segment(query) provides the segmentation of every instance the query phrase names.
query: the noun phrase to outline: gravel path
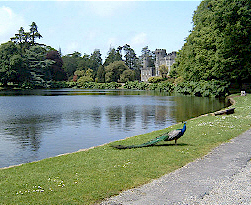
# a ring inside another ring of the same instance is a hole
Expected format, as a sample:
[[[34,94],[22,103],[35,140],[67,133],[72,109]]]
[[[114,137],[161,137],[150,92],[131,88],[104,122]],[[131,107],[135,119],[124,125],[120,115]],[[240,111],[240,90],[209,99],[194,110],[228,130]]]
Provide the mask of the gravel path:
[[[233,139],[228,143],[224,143],[215,149],[209,154],[202,158],[190,163],[185,166],[150,183],[143,186],[122,192],[120,195],[113,197],[101,203],[103,205],[161,205],[177,204],[181,205],[185,204],[194,205],[192,204],[221,205],[233,205],[242,204],[251,205],[251,129],[241,135]]]

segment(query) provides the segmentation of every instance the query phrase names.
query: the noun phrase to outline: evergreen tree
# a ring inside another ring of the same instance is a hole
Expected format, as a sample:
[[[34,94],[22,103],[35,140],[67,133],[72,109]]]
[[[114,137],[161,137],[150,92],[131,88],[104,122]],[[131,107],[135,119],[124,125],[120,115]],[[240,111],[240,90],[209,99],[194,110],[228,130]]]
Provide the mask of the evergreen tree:
[[[110,48],[109,53],[108,51],[108,55],[105,60],[104,65],[105,66],[109,65],[109,64],[114,62],[117,61],[121,61],[122,59],[122,54],[121,56],[120,51],[119,49],[115,50],[115,48]]]
[[[28,64],[27,69],[30,74],[30,78],[29,81],[31,84],[31,86],[38,87],[46,87],[46,82],[47,80],[51,80],[52,76],[51,70],[51,66],[56,62],[52,61],[54,60],[46,59],[46,55],[47,51],[46,49],[38,45],[35,45],[26,50],[25,56],[28,62]]]
[[[79,59],[78,60],[77,70],[86,70],[90,68],[92,68],[98,65],[96,65],[96,64],[91,61],[90,56],[91,55],[85,54],[84,53],[83,57],[82,57]]]
[[[38,39],[42,38],[42,35],[38,32],[38,28],[35,22],[31,22],[33,23],[30,25],[30,34],[29,34],[31,45],[35,45],[35,42],[36,38],[40,38]]]
[[[125,56],[124,54],[125,60],[125,64],[131,69],[135,69],[136,67],[137,61],[137,57],[134,51],[130,46],[130,45],[127,44],[123,46],[123,50],[125,51]]]
[[[139,58],[141,62],[142,65],[142,61],[144,58],[148,60],[148,66],[150,67],[154,67],[155,65],[154,66],[155,58],[155,53],[150,50],[149,49],[147,45],[146,47],[142,48],[141,55]]]
[[[100,83],[104,83],[105,81],[105,71],[104,66],[100,65],[102,66],[99,66],[97,73],[97,80],[96,81]]]
[[[91,54],[90,59],[90,66],[89,68],[93,70],[93,72],[94,78],[97,74],[97,71],[100,65],[101,67],[102,63],[102,60],[100,50],[96,49],[95,49],[93,53]]]
[[[42,35],[38,32],[38,28],[35,22],[31,22],[33,23],[30,26],[30,30],[29,32],[25,32],[23,27],[20,27],[17,34],[15,34],[15,37],[12,37],[11,40],[12,41],[16,44],[20,45],[23,49],[22,51],[24,52],[24,49],[28,49],[31,46],[33,46],[37,43],[35,42],[37,38],[42,38]]]

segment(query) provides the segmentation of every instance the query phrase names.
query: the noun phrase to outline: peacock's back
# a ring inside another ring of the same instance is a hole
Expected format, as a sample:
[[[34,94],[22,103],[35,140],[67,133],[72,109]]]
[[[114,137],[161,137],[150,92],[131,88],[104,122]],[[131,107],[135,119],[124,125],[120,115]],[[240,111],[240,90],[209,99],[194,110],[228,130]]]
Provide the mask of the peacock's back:
[[[172,130],[174,131],[170,131],[168,134],[168,138],[164,140],[167,141],[171,141],[177,139],[182,136],[181,133],[182,135],[182,131],[180,130]]]

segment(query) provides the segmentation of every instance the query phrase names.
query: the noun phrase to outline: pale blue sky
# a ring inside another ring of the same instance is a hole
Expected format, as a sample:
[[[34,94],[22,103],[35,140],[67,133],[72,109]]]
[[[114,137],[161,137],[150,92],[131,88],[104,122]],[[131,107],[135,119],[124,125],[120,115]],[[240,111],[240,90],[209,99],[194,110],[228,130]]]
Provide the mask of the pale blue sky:
[[[39,32],[44,37],[36,42],[52,46],[56,49],[60,47],[64,55],[77,51],[82,53],[91,54],[96,49],[100,49],[104,60],[110,47],[116,48],[125,44],[129,44],[135,51],[137,55],[140,55],[142,47],[148,46],[151,51],[157,48],[164,48],[168,52],[180,50],[184,43],[184,39],[189,35],[189,32],[192,28],[192,17],[194,12],[201,1],[197,0],[191,1],[0,1],[0,43],[6,42],[23,26],[27,32],[32,21],[36,22]]]

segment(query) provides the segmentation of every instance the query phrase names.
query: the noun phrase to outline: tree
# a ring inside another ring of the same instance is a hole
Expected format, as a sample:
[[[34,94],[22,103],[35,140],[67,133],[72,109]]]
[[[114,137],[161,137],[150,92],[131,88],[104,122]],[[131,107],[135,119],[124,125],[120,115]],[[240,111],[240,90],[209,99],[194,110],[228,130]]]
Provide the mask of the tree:
[[[17,44],[21,44],[20,45],[24,44],[28,42],[29,34],[30,33],[25,32],[23,27],[19,27],[21,28],[19,29],[17,34],[15,34],[15,37],[12,37],[11,40],[12,41]]]
[[[15,37],[12,37],[11,40],[12,41],[15,43],[20,45],[23,49],[22,51],[25,52],[23,51],[31,46],[33,46],[37,43],[35,42],[37,38],[42,38],[42,35],[38,32],[38,28],[35,22],[31,22],[33,23],[30,26],[30,30],[29,32],[25,32],[23,27],[20,27],[17,34],[15,34]]]
[[[155,52],[153,52],[147,48],[149,47],[147,46],[143,48],[142,49],[140,59],[141,62],[145,57],[148,61],[148,66],[150,67],[154,67],[155,65],[154,66],[155,58]]]
[[[42,35],[38,32],[38,28],[35,22],[32,22],[31,26],[30,24],[30,31],[29,38],[30,36],[31,45],[35,45],[35,42],[36,38],[40,38],[38,39],[42,38]]]
[[[75,51],[74,53],[66,55],[62,57],[63,62],[63,66],[64,72],[65,72],[68,79],[72,78],[74,75],[74,73],[78,68],[79,70],[84,69],[82,57],[81,58],[81,53]],[[89,57],[88,58],[89,60]]]
[[[118,82],[120,78],[120,76],[123,72],[123,71],[128,69],[128,68],[124,62],[122,61],[116,61],[112,63],[105,67],[105,82]]]
[[[148,46],[146,46],[142,48],[141,52],[141,56],[144,57],[148,57],[152,55],[152,53],[149,49]]]
[[[122,55],[120,53],[120,48],[116,50],[114,49],[116,48],[110,48],[109,53],[108,51],[108,55],[105,60],[104,65],[105,66],[109,65],[109,64],[114,62],[117,61],[121,61],[122,59]]]
[[[168,72],[168,66],[164,65],[162,65],[159,67],[159,71],[163,79],[167,78]]]
[[[74,73],[75,76],[81,77],[85,75],[85,71],[83,70],[76,70]]]
[[[97,71],[100,65],[101,67],[102,63],[102,60],[100,51],[101,50],[95,49],[93,53],[91,54],[90,59],[90,64],[89,69],[90,67],[93,71],[94,77],[97,75]]]
[[[251,2],[244,0],[235,0],[231,1],[225,0],[203,0],[193,15],[193,29],[189,36],[187,37],[186,42],[182,48],[178,53],[174,66],[175,72],[186,80],[191,80],[195,81],[204,80],[210,80],[214,79],[241,83],[251,81],[251,23]]]
[[[86,54],[84,54],[83,57],[79,58],[77,62],[78,66],[77,64],[77,69],[80,70],[87,70],[88,68],[92,68],[96,66],[91,60],[90,57],[90,55]]]
[[[63,68],[62,69],[63,63],[63,61],[58,51],[54,50],[52,50],[47,53],[46,58],[47,59],[54,61],[52,65],[51,64],[51,69],[50,69],[52,80],[57,81],[67,80],[66,79],[66,74]]]
[[[27,69],[30,74],[29,82],[31,83],[31,86],[36,87],[46,87],[46,82],[47,80],[51,80],[52,76],[51,70],[51,66],[56,62],[50,59],[46,59],[46,55],[47,51],[46,49],[38,45],[33,45],[35,46],[31,46],[30,49],[27,49],[25,55],[26,60],[27,58],[28,64]]]
[[[23,27],[19,27],[21,28],[19,29],[17,34],[15,34],[15,37],[12,37],[11,40],[13,42],[17,45],[20,45],[22,54],[24,53],[26,48],[29,48],[29,43],[28,41],[29,37],[29,33],[24,31],[24,28]]]
[[[84,70],[79,70],[75,71],[74,75],[77,76],[78,76],[78,80],[77,81],[79,85],[83,85],[83,83],[89,82],[93,82],[93,70],[91,69],[87,69],[86,71]]]
[[[102,66],[99,66],[97,73],[97,76],[96,81],[100,83],[104,83],[105,81],[105,71],[104,66],[100,65]]]
[[[12,42],[6,42],[8,43],[1,44],[0,47],[0,82],[6,87],[9,82],[16,83],[22,83],[28,79],[29,75],[29,74],[26,69],[27,63],[26,65],[27,62],[25,58],[21,56],[21,52],[20,47],[19,47]]]
[[[120,82],[124,82],[123,83],[125,82],[134,81],[135,77],[135,72],[133,70],[129,69],[125,70],[124,70],[122,74],[120,76]]]
[[[135,69],[136,67],[137,61],[136,63],[137,59],[136,55],[134,51],[130,46],[130,45],[127,44],[123,46],[123,50],[125,51],[125,56],[124,54],[125,60],[125,64],[131,69]]]

